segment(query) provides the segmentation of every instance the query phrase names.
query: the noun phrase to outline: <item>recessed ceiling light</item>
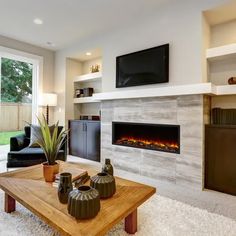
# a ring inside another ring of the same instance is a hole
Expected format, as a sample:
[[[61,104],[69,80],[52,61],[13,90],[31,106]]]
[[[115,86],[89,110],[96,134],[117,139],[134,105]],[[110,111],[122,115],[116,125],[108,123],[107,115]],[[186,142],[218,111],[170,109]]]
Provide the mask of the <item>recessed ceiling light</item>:
[[[55,47],[55,44],[52,42],[48,41],[47,44],[48,46]]]
[[[90,52],[86,52],[87,57],[88,56],[91,56],[93,54]]]
[[[38,25],[42,25],[43,24],[43,20],[39,19],[40,18],[35,18],[33,21],[34,23]]]

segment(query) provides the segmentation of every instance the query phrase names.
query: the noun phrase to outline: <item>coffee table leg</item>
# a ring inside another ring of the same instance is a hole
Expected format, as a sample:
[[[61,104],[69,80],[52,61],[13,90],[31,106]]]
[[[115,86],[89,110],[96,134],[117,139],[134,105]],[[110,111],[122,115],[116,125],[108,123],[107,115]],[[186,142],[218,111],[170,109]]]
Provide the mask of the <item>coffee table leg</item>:
[[[135,210],[129,215],[125,218],[125,231],[130,234],[135,234],[137,231],[137,209]]]
[[[11,196],[6,193],[5,194],[5,211],[6,213],[10,213],[14,211],[15,211],[15,208],[16,204],[15,199],[11,197]]]

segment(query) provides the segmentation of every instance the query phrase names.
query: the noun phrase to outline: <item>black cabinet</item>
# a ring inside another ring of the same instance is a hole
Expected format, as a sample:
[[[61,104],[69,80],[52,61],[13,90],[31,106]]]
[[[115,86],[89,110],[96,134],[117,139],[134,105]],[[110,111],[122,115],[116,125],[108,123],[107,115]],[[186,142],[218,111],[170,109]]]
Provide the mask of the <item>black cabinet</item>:
[[[69,154],[72,155],[91,160],[100,162],[100,121],[96,121],[76,120],[70,120],[69,123],[70,134],[69,141]]]
[[[236,195],[236,150],[235,146],[236,136],[236,125],[206,125],[205,130],[205,188],[215,190],[234,195]]]

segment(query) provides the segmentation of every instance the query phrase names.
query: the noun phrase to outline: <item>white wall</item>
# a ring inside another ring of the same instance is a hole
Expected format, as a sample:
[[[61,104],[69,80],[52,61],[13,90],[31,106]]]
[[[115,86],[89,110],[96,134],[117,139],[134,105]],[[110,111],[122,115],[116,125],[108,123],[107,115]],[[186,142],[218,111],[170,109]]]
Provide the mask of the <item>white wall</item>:
[[[115,62],[116,56],[167,43],[170,43],[170,80],[169,84],[155,85],[145,86],[146,87],[158,87],[173,84],[183,84],[198,83],[202,82],[202,11],[215,6],[220,3],[228,2],[225,0],[179,0],[175,0],[161,7],[154,15],[138,21],[135,25],[126,25],[121,29],[110,32],[106,34],[96,35],[98,36],[74,44],[67,48],[56,53],[57,60],[56,61],[56,73],[63,70],[60,63],[57,63],[67,57],[72,57],[79,52],[84,52],[92,48],[101,48],[103,52],[103,77],[102,88],[103,92],[117,90],[115,87]],[[56,76],[56,80],[61,81],[66,80],[61,73],[61,77]],[[143,86],[133,88],[134,89],[141,89]],[[64,90],[58,87],[59,91]],[[132,89],[132,88],[123,88],[126,89]],[[65,82],[60,85],[63,86]]]
[[[54,112],[55,118],[56,121],[57,119],[60,123],[60,125],[65,125],[65,118],[66,98],[66,92],[65,94],[66,88],[66,57],[62,56],[64,55],[59,53],[61,52],[57,52],[57,55],[55,59],[55,82],[54,87],[56,92],[58,96],[58,103],[56,108],[55,109],[55,114]],[[70,105],[73,106],[73,104]]]
[[[65,99],[65,105],[66,103],[65,110],[65,115],[66,123],[64,124],[68,125],[68,120],[70,119],[74,119],[74,106],[71,106],[72,103],[73,105],[74,91],[74,83],[73,81],[75,76],[79,74],[81,71],[81,63],[75,60],[67,58],[66,61],[66,85],[67,91]]]
[[[221,46],[227,44],[236,43],[236,20],[235,20],[224,23],[216,25],[211,27],[211,47],[216,47]],[[236,15],[235,13],[235,17],[236,19]]]
[[[236,96],[234,95],[228,95],[224,96],[218,96],[212,97],[211,103],[211,107],[213,108],[217,107],[224,108],[232,108],[236,109]]]
[[[209,74],[209,67],[206,58],[206,51],[210,46],[211,35],[211,31],[210,26],[204,14],[202,16],[202,82],[208,82]]]

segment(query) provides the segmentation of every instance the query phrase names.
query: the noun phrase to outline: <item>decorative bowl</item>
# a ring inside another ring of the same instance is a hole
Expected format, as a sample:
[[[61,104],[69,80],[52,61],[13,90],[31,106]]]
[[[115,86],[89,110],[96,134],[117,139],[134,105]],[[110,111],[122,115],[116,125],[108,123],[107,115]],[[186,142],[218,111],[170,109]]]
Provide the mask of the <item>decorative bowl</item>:
[[[112,196],[113,196],[116,191],[116,188],[115,179],[113,176],[106,173],[98,173],[98,174],[92,177],[91,176],[90,186],[98,190],[99,193],[101,198],[108,198]]]
[[[95,189],[89,186],[83,185],[74,190],[69,193],[68,204],[68,212],[69,214],[77,219],[87,219],[92,218],[96,216],[100,210],[100,201],[99,192]]]

